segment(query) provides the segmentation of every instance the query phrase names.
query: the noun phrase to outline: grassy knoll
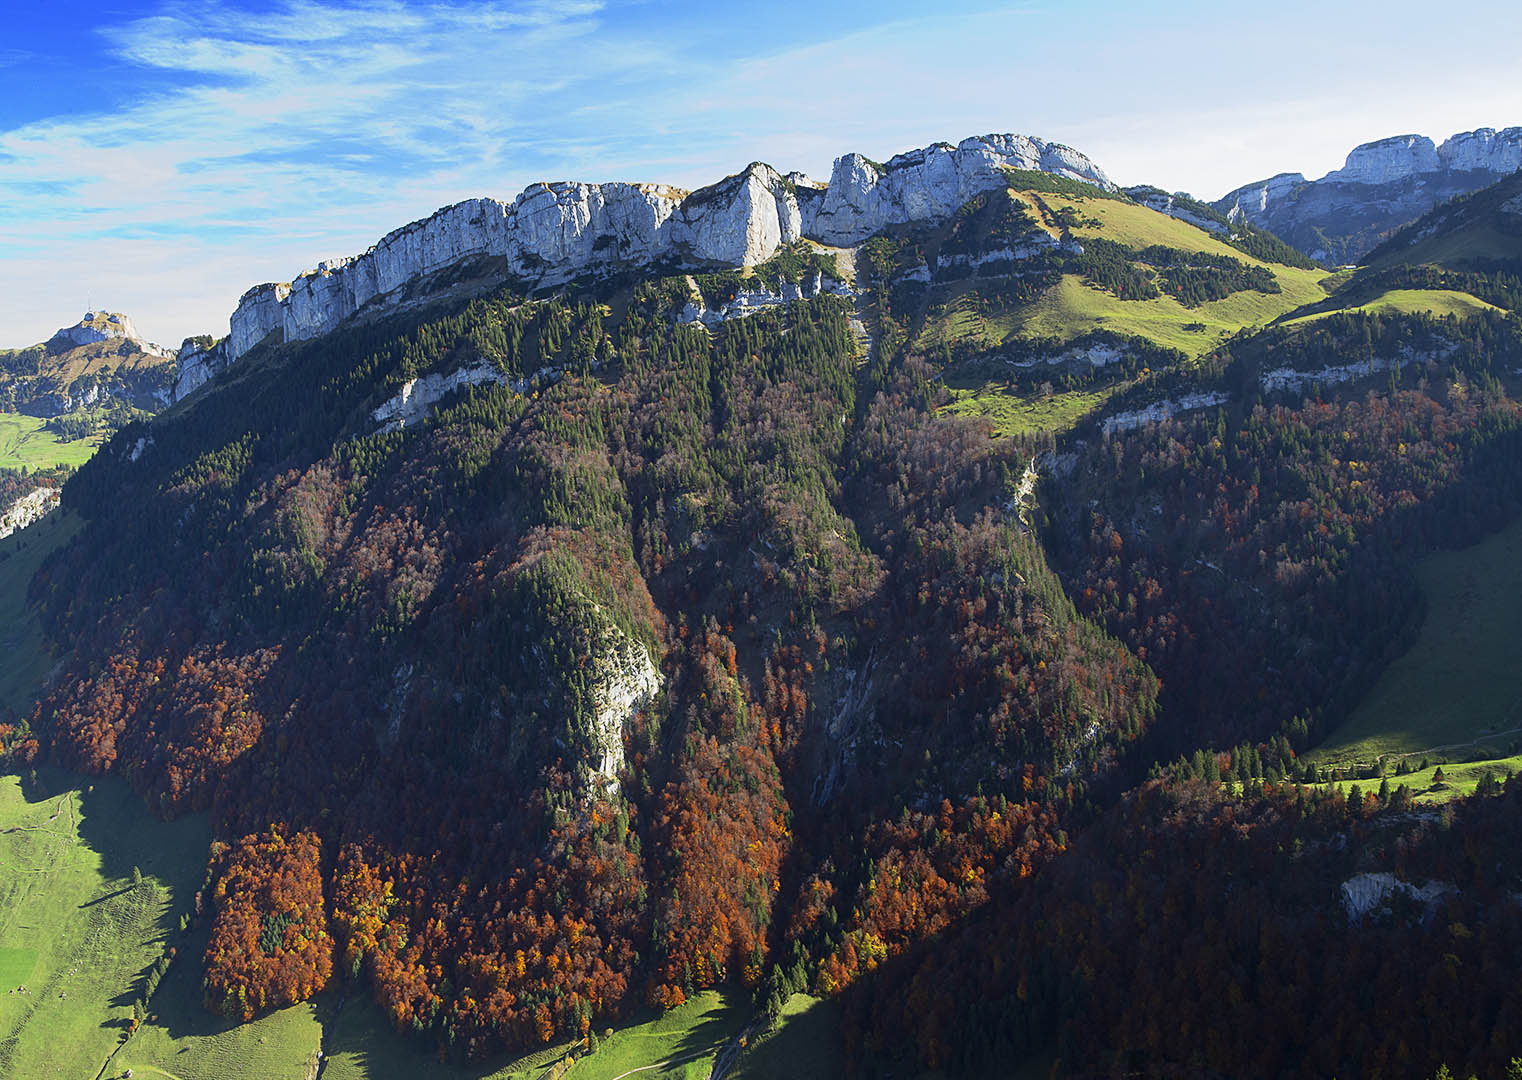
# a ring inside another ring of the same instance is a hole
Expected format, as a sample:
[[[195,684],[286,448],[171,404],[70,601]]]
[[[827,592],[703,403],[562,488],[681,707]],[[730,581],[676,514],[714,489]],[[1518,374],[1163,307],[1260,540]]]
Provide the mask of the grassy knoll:
[[[708,1077],[716,1053],[743,1028],[751,1014],[747,992],[741,991],[709,991],[694,995],[685,1005],[664,1014],[623,1027],[603,1041],[597,1053],[581,1060],[565,1075],[567,1080],[612,1080],[633,1070],[668,1062],[673,1064],[640,1072],[640,1080],[697,1080]]]
[[[0,413],[0,468],[51,468],[60,465],[80,466],[93,455],[104,439],[101,435],[70,442],[62,441],[57,435],[44,429],[46,421],[40,418],[14,413]]]
[[[1522,684],[1522,666],[1517,659],[1517,643],[1522,636],[1522,523],[1521,519],[1472,548],[1428,557],[1416,570],[1428,603],[1428,613],[1416,645],[1391,665],[1358,708],[1308,759],[1320,767],[1371,764],[1382,756],[1393,771],[1394,759],[1452,746],[1459,757],[1462,744],[1477,743],[1498,752],[1522,736]]]
[[[1072,427],[1081,418],[1099,407],[1126,384],[1118,383],[1093,389],[1054,393],[1050,395],[1022,394],[998,381],[960,388],[948,380],[947,387],[954,399],[944,410],[952,414],[987,418],[993,423],[995,435],[1000,437],[1064,431]]]
[[[71,513],[55,511],[27,528],[0,541],[0,712],[8,708],[26,715],[51,664],[37,617],[25,604],[29,583],[46,555],[72,538],[83,522]]]
[[[94,1077],[115,1050],[130,1021],[146,970],[161,956],[201,879],[210,834],[203,815],[165,824],[156,822],[124,782],[105,778],[80,788],[80,778],[49,769],[38,769],[35,779],[0,775],[0,1077]]]
[[[1393,314],[1409,314],[1423,312],[1439,317],[1450,315],[1461,318],[1485,312],[1502,312],[1502,309],[1462,291],[1441,289],[1433,290],[1397,289],[1386,291],[1362,304],[1315,313],[1285,320],[1281,325],[1294,325],[1312,321],[1335,312]]]
[[[771,1080],[778,1077],[787,1077],[791,1080],[831,1080],[845,1074],[844,1052],[840,1033],[841,1017],[839,1004],[827,999],[818,999],[802,993],[791,996],[783,1008],[781,1025],[776,1031],[760,1040],[741,1057],[733,1074],[734,1080]]]
[[[1197,358],[1213,349],[1225,338],[1246,327],[1266,325],[1275,318],[1302,305],[1324,299],[1325,295],[1316,281],[1320,271],[1304,271],[1275,266],[1274,271],[1285,291],[1278,294],[1265,294],[1249,290],[1191,308],[1166,295],[1148,300],[1124,300],[1084,284],[1079,276],[1069,274],[1029,306],[1006,317],[1009,331],[1018,337],[1052,337],[1067,341],[1099,329],[1127,335],[1139,335]]]
[[[408,1038],[396,1032],[364,990],[355,990],[328,1023],[323,1080],[536,1080],[564,1056],[571,1046],[563,1042],[515,1059],[469,1069],[458,1069],[440,1063],[422,1041]]]
[[[1386,778],[1392,791],[1404,784],[1411,789],[1414,804],[1439,804],[1456,798],[1472,795],[1480,782],[1488,775],[1500,783],[1513,773],[1522,772],[1522,754],[1490,760],[1433,764],[1404,775],[1391,774]],[[1345,793],[1356,784],[1364,795],[1378,790],[1380,779],[1336,780],[1331,784]],[[1440,769],[1444,779],[1439,784],[1436,775]]]

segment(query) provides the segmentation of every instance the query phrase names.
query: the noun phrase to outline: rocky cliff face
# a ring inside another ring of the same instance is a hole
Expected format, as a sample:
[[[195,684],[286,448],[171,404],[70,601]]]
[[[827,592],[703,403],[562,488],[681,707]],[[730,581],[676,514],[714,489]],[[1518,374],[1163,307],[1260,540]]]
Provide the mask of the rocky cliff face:
[[[1233,220],[1244,220],[1273,232],[1313,257],[1335,262],[1355,262],[1396,229],[1455,196],[1479,189],[1522,167],[1522,126],[1500,130],[1485,128],[1454,135],[1439,146],[1421,135],[1401,135],[1361,145],[1349,153],[1344,167],[1312,182],[1299,173],[1286,173],[1235,189],[1213,205]]]
[[[107,341],[118,341],[132,344],[139,352],[168,359],[174,355],[172,351],[148,341],[139,334],[131,321],[126,315],[119,313],[90,311],[86,313],[78,324],[58,330],[46,344],[52,351],[61,352],[76,347]]]
[[[58,507],[60,503],[60,489],[53,487],[43,487],[32,490],[14,501],[8,507],[0,508],[0,540],[30,525]]]
[[[973,197],[1002,183],[1003,168],[1044,171],[1113,189],[1108,177],[1090,159],[1070,148],[1021,135],[994,135],[967,139],[955,147],[943,143],[897,156],[881,166],[855,153],[838,159],[819,209],[805,234],[826,244],[855,244],[888,226],[949,216]]]
[[[503,258],[508,272],[537,285],[555,285],[583,275],[667,262],[696,268],[750,266],[768,259],[779,247],[805,237],[829,244],[853,244],[888,226],[947,216],[976,194],[1003,184],[1003,168],[1038,169],[1112,188],[1103,171],[1077,150],[1021,135],[990,135],[913,151],[880,165],[853,153],[837,160],[828,186],[757,163],[709,187],[691,192],[659,184],[534,183],[511,203],[485,198],[462,202],[390,233],[363,255],[325,262],[288,283],[265,283],[246,292],[232,315],[223,358],[184,356],[179,384],[192,390],[217,363],[231,363],[261,342],[302,340],[322,335],[377,298],[391,299],[421,279],[474,256]]]

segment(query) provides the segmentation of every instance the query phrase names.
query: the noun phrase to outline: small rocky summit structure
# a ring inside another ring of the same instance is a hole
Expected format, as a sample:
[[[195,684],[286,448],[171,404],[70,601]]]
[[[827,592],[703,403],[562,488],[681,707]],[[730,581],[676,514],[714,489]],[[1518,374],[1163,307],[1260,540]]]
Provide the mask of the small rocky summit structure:
[[[45,342],[15,351],[12,361],[0,375],[0,407],[49,419],[80,409],[126,404],[151,411],[167,406],[171,398],[175,353],[142,337],[128,317],[120,312],[87,311],[78,323],[60,329]]]

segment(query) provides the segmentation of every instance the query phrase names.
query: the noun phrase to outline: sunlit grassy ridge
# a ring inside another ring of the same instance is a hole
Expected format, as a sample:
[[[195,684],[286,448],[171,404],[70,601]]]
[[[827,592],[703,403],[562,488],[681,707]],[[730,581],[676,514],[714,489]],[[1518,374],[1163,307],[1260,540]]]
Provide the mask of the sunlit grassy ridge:
[[[1481,782],[1487,777],[1502,783],[1511,774],[1522,771],[1522,755],[1501,758],[1470,762],[1433,763],[1405,774],[1390,773],[1385,779],[1392,791],[1403,785],[1410,788],[1413,803],[1431,805],[1473,795]],[[1379,790],[1381,779],[1337,780],[1330,785],[1346,794],[1356,785],[1363,794]]]
[[[1501,313],[1503,309],[1462,291],[1443,289],[1391,289],[1357,305],[1287,319],[1281,325],[1295,325],[1309,322],[1335,312],[1387,315],[1425,313],[1440,317],[1450,315],[1461,318],[1486,312]]]
[[[1190,308],[1168,294],[1147,300],[1125,300],[1087,284],[1076,274],[1064,274],[1059,282],[1032,301],[997,310],[978,310],[962,298],[980,287],[976,279],[940,287],[932,303],[939,306],[920,330],[914,346],[933,355],[936,349],[966,342],[993,349],[1009,338],[1070,340],[1098,330],[1141,336],[1195,358],[1209,352],[1225,338],[1251,326],[1264,326],[1286,313],[1327,298],[1325,270],[1294,268],[1255,259],[1195,226],[1134,203],[1119,200],[1016,190],[1012,194],[1041,222],[1037,227],[1054,236],[1059,233],[1044,216],[1072,207],[1078,222],[1069,231],[1079,242],[1096,238],[1140,250],[1150,245],[1231,258],[1247,265],[1267,268],[1281,287],[1279,294],[1246,290]]]

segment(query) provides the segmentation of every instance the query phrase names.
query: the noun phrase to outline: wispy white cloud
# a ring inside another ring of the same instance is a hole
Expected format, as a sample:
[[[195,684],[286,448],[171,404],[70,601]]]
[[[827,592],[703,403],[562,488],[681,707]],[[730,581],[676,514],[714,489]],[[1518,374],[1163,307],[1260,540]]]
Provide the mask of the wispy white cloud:
[[[19,283],[0,308],[7,336],[21,340],[50,330],[25,318],[56,320],[83,301],[49,295],[59,281],[142,311],[140,326],[166,337],[223,319],[242,287],[259,277],[290,277],[312,253],[342,254],[375,240],[379,223],[399,224],[458,197],[515,190],[533,178],[547,157],[546,103],[616,74],[628,78],[662,69],[661,51],[648,43],[592,46],[602,5],[581,0],[504,5],[331,4],[294,0],[256,16],[186,4],[107,31],[114,52],[132,63],[194,79],[190,85],[156,92],[113,114],[49,119],[0,134],[0,259]],[[187,268],[214,263],[219,269],[207,275]]]
[[[577,0],[523,2],[283,0],[256,15],[188,0],[168,0],[153,16],[101,29],[116,60],[143,74],[143,90],[114,111],[50,118],[0,133],[0,345],[43,339],[91,300],[130,311],[143,329],[162,340],[221,327],[242,289],[260,280],[286,279],[321,258],[358,252],[389,229],[473,194],[510,197],[533,179],[658,180],[696,187],[756,159],[826,177],[833,157],[851,149],[879,158],[933,141],[992,131],[1019,131],[1069,143],[1090,154],[1118,179],[1211,194],[1279,170],[1326,172],[1357,142],[1408,129],[1433,134],[1522,121],[1522,86],[1510,74],[1512,48],[1476,51],[1465,27],[1419,19],[1417,0],[1387,0],[1381,20],[1306,0],[1235,12],[1228,26],[1204,5],[1043,5],[970,13],[944,6],[928,17],[880,14],[845,32],[812,32],[808,13],[780,4],[764,18],[713,7],[701,18],[663,6]],[[1522,14],[1501,8],[1485,16],[1493,43],[1515,42]],[[789,19],[785,40],[770,32]]]

